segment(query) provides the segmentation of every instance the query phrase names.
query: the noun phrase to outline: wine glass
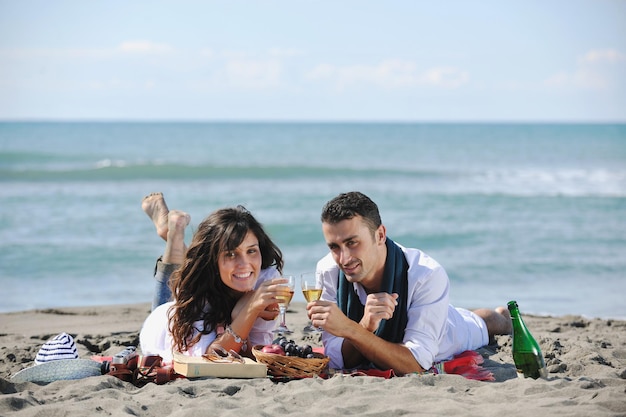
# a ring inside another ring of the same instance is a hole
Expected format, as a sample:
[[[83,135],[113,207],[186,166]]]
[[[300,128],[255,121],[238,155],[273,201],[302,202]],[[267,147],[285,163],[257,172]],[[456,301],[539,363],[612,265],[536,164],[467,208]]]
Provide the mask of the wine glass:
[[[319,275],[315,272],[307,272],[302,274],[301,275],[301,287],[304,297],[308,302],[320,300],[323,288],[321,279],[317,280]],[[308,325],[302,330],[305,332],[320,332],[321,330],[313,326],[311,320],[309,320]]]
[[[294,294],[295,280],[293,276],[284,276],[281,278],[287,279],[288,282],[280,285],[288,287],[289,295],[285,296],[277,296],[277,301],[279,305],[280,316],[280,322],[278,326],[272,331],[275,333],[279,333],[290,334],[293,332],[286,326],[286,310]]]

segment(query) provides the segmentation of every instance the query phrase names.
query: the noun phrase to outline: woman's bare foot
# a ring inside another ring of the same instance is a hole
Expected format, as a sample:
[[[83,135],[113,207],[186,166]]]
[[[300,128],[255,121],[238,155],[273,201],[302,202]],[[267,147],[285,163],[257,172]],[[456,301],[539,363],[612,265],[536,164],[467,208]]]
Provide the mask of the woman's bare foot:
[[[157,234],[163,239],[167,241],[168,227],[168,216],[169,210],[165,202],[163,194],[160,192],[155,192],[144,197],[142,201],[142,209],[152,220],[156,228]]]
[[[167,216],[167,231],[168,237],[173,233],[177,233],[184,234],[184,229],[189,225],[190,221],[190,215],[184,211],[176,210],[170,210]]]
[[[162,258],[162,263],[178,264],[182,264],[186,250],[187,249],[184,240],[184,233],[187,226],[190,222],[190,215],[180,210],[170,210],[167,219],[167,243]]]

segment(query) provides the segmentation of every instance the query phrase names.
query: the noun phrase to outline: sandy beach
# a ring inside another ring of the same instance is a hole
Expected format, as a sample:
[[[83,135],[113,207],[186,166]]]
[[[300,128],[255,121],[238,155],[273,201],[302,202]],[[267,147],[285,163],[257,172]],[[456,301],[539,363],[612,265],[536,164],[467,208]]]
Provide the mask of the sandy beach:
[[[336,375],[328,379],[310,378],[285,382],[274,382],[268,378],[246,379],[178,379],[163,385],[149,384],[140,388],[111,376],[99,376],[41,384],[11,382],[11,375],[32,365],[40,346],[59,332],[69,333],[76,339],[80,359],[87,359],[93,355],[111,355],[120,351],[124,345],[137,345],[140,327],[149,310],[148,303],[142,304],[26,311],[0,314],[0,415],[37,416],[134,415],[138,416],[253,415],[277,416],[286,415],[452,415],[475,416],[527,415],[590,416],[626,416],[626,321],[584,318],[577,316],[550,317],[524,316],[524,320],[540,344],[549,368],[548,380],[535,380],[518,377],[512,361],[510,337],[498,337],[497,346],[482,347],[479,352],[485,359],[483,366],[494,374],[496,381],[488,382],[470,380],[458,375],[413,375],[388,379],[372,377]],[[319,338],[304,335],[301,331],[307,321],[303,303],[293,303],[287,317],[287,323],[294,330],[293,339],[319,346]]]

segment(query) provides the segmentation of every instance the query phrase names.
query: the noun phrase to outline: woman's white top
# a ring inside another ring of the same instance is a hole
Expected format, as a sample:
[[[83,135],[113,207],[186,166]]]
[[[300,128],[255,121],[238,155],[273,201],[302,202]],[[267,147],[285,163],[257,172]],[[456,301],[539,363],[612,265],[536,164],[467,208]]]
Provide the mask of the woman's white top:
[[[154,309],[144,322],[140,334],[140,346],[143,355],[160,355],[165,362],[171,362],[173,357],[172,353],[173,341],[172,335],[169,331],[169,322],[168,311],[174,302],[167,302]],[[259,318],[257,318],[248,336],[248,343],[250,347],[259,344],[271,344],[273,337],[272,331],[276,325],[274,321],[269,321]],[[202,356],[208,347],[217,337],[215,330],[202,336],[199,341],[182,354],[190,356]],[[275,278],[280,277],[280,272],[274,267],[261,270],[255,286],[255,290],[265,281]],[[197,331],[203,328],[204,324],[202,320],[198,320],[193,324]]]

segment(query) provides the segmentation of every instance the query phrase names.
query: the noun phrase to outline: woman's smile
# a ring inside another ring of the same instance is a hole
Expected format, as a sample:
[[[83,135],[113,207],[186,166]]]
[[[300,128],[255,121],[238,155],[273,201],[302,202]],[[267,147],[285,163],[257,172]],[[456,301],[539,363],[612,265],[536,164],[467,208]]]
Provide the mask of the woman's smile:
[[[246,236],[238,247],[232,250],[225,251],[220,257],[218,263],[221,278],[224,284],[235,291],[242,292],[246,292],[253,289],[261,269],[262,258],[257,237],[253,233],[249,231]]]

